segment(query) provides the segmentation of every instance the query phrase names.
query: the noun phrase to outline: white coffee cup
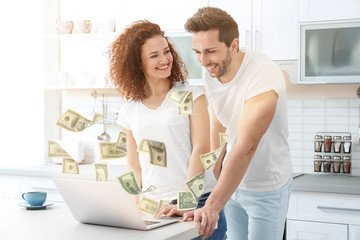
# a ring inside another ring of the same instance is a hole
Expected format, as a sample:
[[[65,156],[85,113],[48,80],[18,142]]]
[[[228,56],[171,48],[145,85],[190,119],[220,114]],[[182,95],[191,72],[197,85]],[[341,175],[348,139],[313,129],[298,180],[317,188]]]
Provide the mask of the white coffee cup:
[[[91,20],[88,20],[84,19],[79,21],[79,25],[80,33],[91,33],[92,24]]]

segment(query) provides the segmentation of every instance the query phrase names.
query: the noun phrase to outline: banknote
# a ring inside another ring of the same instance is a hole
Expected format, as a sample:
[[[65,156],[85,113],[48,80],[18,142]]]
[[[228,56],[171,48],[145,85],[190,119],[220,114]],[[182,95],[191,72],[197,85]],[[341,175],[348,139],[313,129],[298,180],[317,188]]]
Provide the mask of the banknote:
[[[162,200],[159,201],[159,206],[157,210],[158,211],[159,211],[169,204],[170,204],[170,201]]]
[[[227,141],[229,136],[228,134],[223,133],[219,133],[220,143],[220,147],[223,147]]]
[[[183,103],[187,97],[189,95],[190,91],[175,89],[171,89],[167,95],[166,98],[178,105],[184,104]]]
[[[101,114],[95,113],[92,121],[89,120],[82,115],[74,111],[74,110],[69,109],[64,113],[62,114],[56,123],[56,125],[57,125],[62,128],[73,132],[79,132],[84,130],[95,124],[95,123],[100,121],[105,117]]]
[[[115,149],[123,152],[127,152],[127,135],[125,133],[121,132],[120,131],[116,144]]]
[[[180,210],[192,210],[196,208],[198,204],[195,198],[191,192],[187,191],[179,191],[177,197],[177,209]]]
[[[106,162],[96,162],[93,164],[95,169],[96,181],[103,182],[107,182],[108,180],[108,176],[109,172],[108,167],[108,163]]]
[[[183,103],[180,105],[178,105],[178,115],[192,115],[194,112],[194,108],[193,97],[192,92],[190,92]]]
[[[100,159],[103,160],[112,159],[116,159],[124,157],[128,154],[127,153],[123,151],[120,151],[115,149],[116,145],[116,142],[99,142],[99,147]]]
[[[162,167],[167,167],[167,160],[166,147],[164,143],[156,141],[150,140],[148,140],[149,153],[150,157],[150,164],[151,164]]]
[[[190,191],[193,195],[196,200],[197,204],[198,203],[202,194],[204,193],[206,182],[205,176],[203,172],[201,172],[186,182],[186,184]]]
[[[159,202],[157,201],[144,196],[142,196],[137,208],[140,211],[148,214],[152,214],[156,213],[159,208]]]
[[[62,173],[69,174],[79,174],[79,170],[78,163],[74,160],[70,158],[63,158],[62,163]]]
[[[69,154],[57,143],[54,141],[49,140],[48,142],[47,149],[47,157],[50,158],[71,158]]]
[[[141,190],[137,182],[135,174],[133,170],[131,170],[117,177],[118,181],[127,192],[132,195],[137,195],[142,194],[147,192],[151,192],[155,190],[156,188],[156,187],[152,185],[146,190],[145,191]]]
[[[202,163],[206,171],[207,170],[208,170],[214,165],[218,158],[222,150],[222,147],[219,147],[219,148],[215,150],[208,153],[204,154],[200,156]]]
[[[149,148],[147,139],[142,139],[138,145],[137,150],[139,152],[141,152],[147,154],[149,153]]]

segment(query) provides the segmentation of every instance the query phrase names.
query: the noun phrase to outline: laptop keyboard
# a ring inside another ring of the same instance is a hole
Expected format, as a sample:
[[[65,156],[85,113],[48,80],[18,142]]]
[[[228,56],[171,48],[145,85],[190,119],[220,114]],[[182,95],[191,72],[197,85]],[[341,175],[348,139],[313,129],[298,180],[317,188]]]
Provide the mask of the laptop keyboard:
[[[154,224],[161,223],[158,221],[144,220],[146,226],[152,225]]]

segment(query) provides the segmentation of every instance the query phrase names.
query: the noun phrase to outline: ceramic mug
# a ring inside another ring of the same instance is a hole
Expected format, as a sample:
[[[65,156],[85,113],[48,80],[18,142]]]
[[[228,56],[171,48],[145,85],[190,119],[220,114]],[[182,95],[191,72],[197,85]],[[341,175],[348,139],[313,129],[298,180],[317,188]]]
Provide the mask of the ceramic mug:
[[[47,194],[46,192],[27,192],[22,194],[22,198],[31,206],[42,206],[46,200]]]
[[[74,23],[73,21],[62,21],[62,30],[63,34],[72,34]]]
[[[83,33],[91,33],[92,24],[91,20],[80,20],[79,22],[80,32]]]

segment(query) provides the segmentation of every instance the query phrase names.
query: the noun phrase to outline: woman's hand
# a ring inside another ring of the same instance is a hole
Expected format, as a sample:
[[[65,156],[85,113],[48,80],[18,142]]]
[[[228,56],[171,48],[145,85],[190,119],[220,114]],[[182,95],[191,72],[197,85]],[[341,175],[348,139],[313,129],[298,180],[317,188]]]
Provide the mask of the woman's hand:
[[[155,214],[154,216],[157,217],[162,217],[160,216],[164,215],[168,217],[175,216],[183,216],[184,213],[188,211],[181,211],[177,210],[177,205],[171,204],[169,204],[167,205],[156,213]]]

